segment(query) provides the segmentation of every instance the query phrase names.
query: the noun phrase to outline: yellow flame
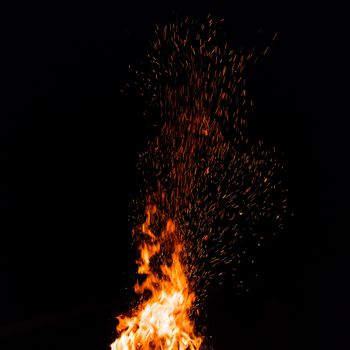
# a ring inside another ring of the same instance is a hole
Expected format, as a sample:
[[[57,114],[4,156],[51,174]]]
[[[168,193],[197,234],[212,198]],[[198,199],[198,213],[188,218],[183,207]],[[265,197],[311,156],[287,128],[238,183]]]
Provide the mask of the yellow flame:
[[[199,349],[203,338],[195,335],[194,324],[188,315],[196,295],[189,290],[188,282],[179,257],[183,246],[179,243],[175,244],[171,265],[164,264],[160,267],[161,277],[150,269],[150,259],[156,254],[160,252],[161,244],[150,230],[151,218],[157,209],[153,206],[146,209],[147,218],[142,227],[142,232],[151,238],[151,243],[144,242],[139,246],[140,254],[138,273],[148,275],[142,284],[136,283],[135,292],[142,294],[146,289],[151,293],[151,297],[140,304],[129,317],[123,315],[118,317],[119,322],[117,329],[119,336],[111,346],[111,350],[154,350],[158,349],[167,350],[194,350]],[[175,232],[175,224],[172,220],[168,220],[165,230],[161,233],[160,238],[168,237]]]

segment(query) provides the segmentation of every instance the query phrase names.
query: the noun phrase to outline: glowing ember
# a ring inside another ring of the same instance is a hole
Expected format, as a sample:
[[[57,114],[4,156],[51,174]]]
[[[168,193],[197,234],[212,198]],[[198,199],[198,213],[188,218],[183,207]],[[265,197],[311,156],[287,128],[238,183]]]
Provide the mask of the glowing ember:
[[[146,349],[183,350],[192,350],[199,349],[203,338],[194,335],[194,324],[189,318],[189,313],[195,297],[189,290],[188,284],[180,260],[180,255],[182,248],[180,243],[175,244],[170,265],[161,265],[160,270],[161,276],[151,270],[150,264],[151,258],[160,251],[162,241],[168,241],[174,233],[176,229],[174,221],[168,220],[166,227],[158,238],[150,230],[152,216],[156,210],[155,206],[146,209],[147,220],[142,226],[142,232],[150,237],[150,242],[140,245],[140,257],[138,272],[142,274],[148,274],[145,280],[141,285],[136,283],[135,292],[142,294],[146,291],[151,293],[150,298],[140,304],[130,317],[118,316],[119,323],[117,329],[122,334],[111,346],[113,350]]]

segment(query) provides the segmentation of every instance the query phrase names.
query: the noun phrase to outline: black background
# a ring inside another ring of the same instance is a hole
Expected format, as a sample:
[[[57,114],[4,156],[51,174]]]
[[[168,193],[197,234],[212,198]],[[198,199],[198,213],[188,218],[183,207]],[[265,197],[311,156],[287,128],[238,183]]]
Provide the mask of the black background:
[[[4,16],[1,45],[4,90],[0,121],[0,159],[1,163],[0,202],[1,210],[0,295],[0,349],[107,349],[114,338],[115,316],[126,309],[131,298],[131,275],[134,270],[127,219],[129,199],[133,197],[138,179],[135,168],[136,156],[145,144],[149,129],[142,115],[143,107],[140,100],[120,95],[120,89],[129,80],[128,66],[143,58],[156,23],[165,24],[177,14],[198,17],[210,13],[224,18],[227,37],[236,46],[249,47],[279,31],[279,39],[255,69],[250,90],[257,107],[254,123],[260,134],[284,152],[288,160],[290,216],[286,232],[262,245],[256,264],[257,277],[249,292],[238,296],[229,280],[222,288],[214,288],[208,306],[208,335],[215,349],[349,349],[348,333],[349,295],[347,246],[343,242],[349,230],[347,224],[347,156],[348,136],[346,102],[346,25],[348,5],[345,1],[304,4],[300,1],[259,2],[245,1],[129,2],[102,3],[77,5],[58,3],[16,4],[2,11]],[[263,27],[262,39],[256,34]]]

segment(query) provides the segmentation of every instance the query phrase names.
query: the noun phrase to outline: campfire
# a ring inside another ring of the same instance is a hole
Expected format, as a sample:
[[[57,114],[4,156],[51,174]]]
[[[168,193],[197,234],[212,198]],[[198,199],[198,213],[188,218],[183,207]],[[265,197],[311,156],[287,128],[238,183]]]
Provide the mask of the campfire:
[[[221,22],[210,17],[202,21],[185,19],[162,28],[158,26],[144,68],[138,70],[135,88],[148,103],[147,114],[150,122],[161,126],[156,137],[148,142],[147,147],[141,154],[138,166],[143,176],[143,189],[133,203],[135,209],[132,216],[134,242],[138,248],[138,273],[143,280],[136,283],[134,290],[139,296],[139,302],[133,310],[118,317],[117,338],[111,346],[113,350],[193,350],[203,348],[204,336],[195,331],[194,316],[200,315],[210,284],[220,279],[223,274],[237,270],[242,260],[250,257],[242,247],[242,236],[256,241],[262,237],[259,227],[269,224],[273,233],[281,229],[286,209],[286,189],[281,178],[283,167],[274,148],[268,147],[260,140],[251,140],[248,134],[246,117],[253,105],[247,94],[245,73],[248,63],[254,63],[266,50],[254,50],[244,53],[229,48],[219,35]]]

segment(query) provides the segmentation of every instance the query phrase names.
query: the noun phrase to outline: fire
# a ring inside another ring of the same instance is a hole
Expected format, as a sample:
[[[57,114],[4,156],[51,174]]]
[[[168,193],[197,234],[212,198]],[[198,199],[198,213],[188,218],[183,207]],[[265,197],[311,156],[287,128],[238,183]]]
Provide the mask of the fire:
[[[192,304],[195,299],[194,293],[190,291],[188,282],[181,261],[182,244],[178,242],[174,243],[171,263],[160,265],[160,273],[156,273],[150,265],[152,257],[160,253],[161,242],[169,242],[169,238],[173,238],[176,228],[175,223],[169,218],[165,228],[158,237],[150,229],[152,218],[156,210],[156,206],[149,206],[146,210],[147,219],[142,226],[142,233],[148,238],[139,246],[140,256],[138,262],[138,273],[148,275],[142,284],[136,283],[134,289],[136,293],[142,294],[146,291],[152,295],[145,301],[141,302],[129,318],[123,315],[118,317],[119,322],[117,329],[119,336],[111,346],[112,350],[160,349],[165,350],[195,350],[200,348],[203,338],[195,335],[194,324],[189,315]]]
[[[138,273],[145,276],[144,282],[135,284],[134,291],[141,295],[140,302],[130,315],[118,316],[118,337],[111,346],[112,350],[198,350],[202,345],[203,338],[195,333],[195,328],[190,316],[194,309],[199,316],[205,302],[210,286],[221,279],[224,274],[231,274],[234,279],[241,261],[248,262],[245,245],[255,244],[257,239],[262,239],[266,226],[275,232],[283,228],[283,219],[286,213],[286,189],[281,177],[284,173],[283,164],[279,162],[278,152],[259,139],[249,137],[246,117],[251,111],[253,103],[246,91],[247,67],[262,55],[257,48],[248,52],[232,49],[222,41],[218,33],[222,22],[209,16],[202,21],[192,20],[188,18],[157,28],[146,61],[141,70],[135,71],[137,78],[135,84],[138,94],[144,97],[148,106],[146,112],[154,125],[160,125],[159,133],[147,143],[147,147],[139,156],[138,167],[143,180],[139,194],[133,202],[132,224],[142,235],[133,235],[139,246]],[[146,207],[146,221],[140,214],[145,202],[153,204]],[[240,281],[236,287],[243,288]]]

